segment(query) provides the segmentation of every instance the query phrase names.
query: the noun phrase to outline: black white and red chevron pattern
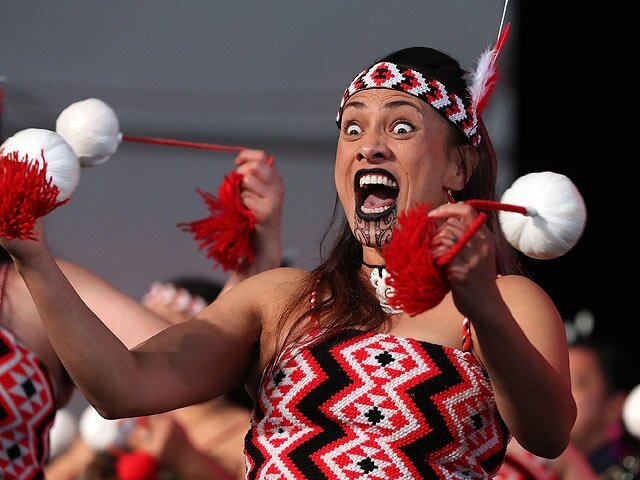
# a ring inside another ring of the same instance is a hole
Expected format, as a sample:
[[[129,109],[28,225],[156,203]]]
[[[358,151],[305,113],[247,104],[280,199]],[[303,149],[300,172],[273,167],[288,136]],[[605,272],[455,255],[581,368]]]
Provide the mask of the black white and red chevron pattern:
[[[336,119],[338,126],[340,126],[343,109],[347,100],[358,91],[374,88],[383,88],[397,90],[414,96],[426,102],[432,106],[449,121],[462,130],[472,145],[478,145],[480,141],[477,116],[471,105],[471,101],[466,102],[460,96],[448,92],[444,84],[433,78],[426,78],[418,71],[388,62],[379,62],[361,72],[352,82],[344,92]]]
[[[502,463],[509,434],[498,413],[488,379],[473,355],[469,352],[388,334],[346,330],[317,342],[297,345],[285,350],[279,360],[266,370],[245,447],[249,479],[423,479],[479,479],[490,478]]]
[[[49,454],[49,433],[55,414],[55,403],[49,378],[42,364],[35,354],[18,341],[12,333],[0,327],[0,480],[31,480],[44,478],[42,468]]]

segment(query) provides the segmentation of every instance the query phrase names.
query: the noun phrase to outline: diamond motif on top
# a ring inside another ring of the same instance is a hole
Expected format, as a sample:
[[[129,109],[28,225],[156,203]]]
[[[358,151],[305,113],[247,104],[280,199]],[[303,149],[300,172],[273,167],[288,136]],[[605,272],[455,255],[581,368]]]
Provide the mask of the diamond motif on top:
[[[348,346],[342,345],[340,350],[335,353],[336,359],[354,382],[347,391],[343,391],[337,400],[327,407],[326,415],[335,417],[337,422],[350,426],[348,436],[329,445],[322,459],[337,478],[372,478],[379,479],[412,478],[419,476],[397,449],[413,438],[425,435],[428,431],[425,420],[406,393],[414,384],[439,373],[420,349],[416,349],[411,341],[395,336],[375,335],[366,337],[357,337],[357,341]],[[362,470],[365,464],[368,471]]]
[[[13,479],[26,480],[39,477],[42,473],[41,466],[48,456],[48,432],[52,423],[55,407],[49,381],[35,354],[17,341],[13,334],[0,328],[0,342],[2,354],[0,360],[0,478],[7,480]]]
[[[277,370],[269,372],[264,381],[268,382],[260,391],[259,402],[264,415],[256,426],[258,446],[268,460],[260,468],[260,478],[299,480],[300,475],[291,462],[286,460],[293,449],[300,444],[311,438],[318,432],[318,428],[298,410],[297,403],[326,378],[313,358],[301,351],[305,345],[301,345],[283,353],[284,363],[276,362]]]
[[[491,419],[495,413],[485,399],[493,396],[490,383],[478,364],[470,364],[463,359],[470,354],[462,351],[454,350],[452,354],[460,360],[456,364],[466,386],[464,389],[457,389],[453,395],[433,398],[447,418],[456,420],[447,423],[455,438],[464,438],[465,442],[433,456],[431,461],[441,466],[442,472],[451,471],[452,464],[457,471],[466,473],[460,479],[485,478],[473,470],[473,464],[469,462],[468,458],[487,458],[500,452],[504,447],[503,436],[499,429],[499,424]]]
[[[20,410],[32,415],[39,410],[47,400],[46,393],[43,395],[44,386],[36,380],[34,380],[36,372],[34,368],[28,365],[22,365],[24,374],[14,371],[10,373],[15,384],[9,391],[14,397]]]
[[[296,393],[297,400],[290,399],[266,402],[261,394],[246,442],[247,478],[274,479],[307,478],[350,479],[444,478],[453,479],[490,478],[502,461],[508,433],[498,414],[488,380],[471,353],[389,334],[369,333],[346,330],[282,356],[277,368],[265,375],[261,391],[268,387],[267,379],[279,379],[279,385],[286,384],[287,372],[302,364],[315,371],[315,377]],[[257,430],[258,425],[268,425],[266,406],[277,403],[279,409],[293,413],[291,426]],[[280,439],[284,434],[301,439],[282,448]],[[312,432],[304,436],[299,432]]]

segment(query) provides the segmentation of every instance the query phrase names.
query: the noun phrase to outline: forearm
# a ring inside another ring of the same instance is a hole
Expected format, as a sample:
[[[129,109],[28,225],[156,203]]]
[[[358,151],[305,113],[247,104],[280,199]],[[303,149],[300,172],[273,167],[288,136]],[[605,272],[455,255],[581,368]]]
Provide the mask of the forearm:
[[[134,372],[133,359],[126,348],[82,301],[58,266],[48,250],[43,250],[40,254],[32,258],[28,262],[16,261],[16,266],[30,292],[51,342],[56,352],[76,383],[90,402],[96,402],[99,406],[98,400],[118,399],[131,383],[128,373]]]
[[[575,404],[571,395],[569,384],[533,345],[513,317],[506,304],[499,299],[490,310],[481,314],[484,318],[472,318],[478,345],[481,351],[484,364],[490,377],[499,410],[514,435],[525,448],[541,456],[552,457],[559,455],[566,446],[576,413]]]

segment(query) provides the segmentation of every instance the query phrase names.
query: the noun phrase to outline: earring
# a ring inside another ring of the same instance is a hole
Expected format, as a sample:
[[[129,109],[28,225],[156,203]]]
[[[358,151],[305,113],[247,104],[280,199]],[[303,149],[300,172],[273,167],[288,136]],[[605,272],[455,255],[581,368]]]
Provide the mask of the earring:
[[[456,201],[454,197],[453,196],[451,188],[447,189],[447,195],[448,203],[451,204],[456,203]]]

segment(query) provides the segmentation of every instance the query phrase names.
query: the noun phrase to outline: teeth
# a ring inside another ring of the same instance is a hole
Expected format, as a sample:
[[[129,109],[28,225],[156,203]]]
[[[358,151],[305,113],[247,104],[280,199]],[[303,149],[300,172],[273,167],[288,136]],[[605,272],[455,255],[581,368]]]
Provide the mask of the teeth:
[[[386,175],[378,174],[366,174],[359,178],[359,186],[362,187],[365,185],[383,185],[392,188],[398,188],[397,182],[391,178]]]
[[[363,206],[360,207],[361,211],[366,214],[376,214],[381,213],[389,209],[393,205],[386,205],[388,206],[371,208]]]

